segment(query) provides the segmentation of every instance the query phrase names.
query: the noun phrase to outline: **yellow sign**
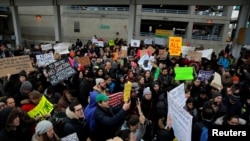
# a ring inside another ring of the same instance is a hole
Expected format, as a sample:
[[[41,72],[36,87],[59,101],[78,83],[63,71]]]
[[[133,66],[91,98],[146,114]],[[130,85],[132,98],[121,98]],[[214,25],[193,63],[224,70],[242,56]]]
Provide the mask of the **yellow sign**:
[[[169,37],[169,51],[170,55],[176,56],[180,56],[180,55],[182,51],[181,46],[182,48],[182,37]]]
[[[168,37],[173,35],[173,31],[172,30],[168,30],[156,29],[156,30],[155,34],[158,35],[163,35],[168,36]]]
[[[109,40],[109,46],[114,46],[115,44],[114,40]]]
[[[131,93],[132,83],[128,81],[125,85],[123,95],[124,102],[128,102],[128,101],[130,98]]]
[[[38,105],[28,112],[29,117],[34,118],[40,115],[43,116],[47,114],[50,114],[53,110],[54,107],[52,103],[47,100],[45,96],[42,96],[42,97]]]

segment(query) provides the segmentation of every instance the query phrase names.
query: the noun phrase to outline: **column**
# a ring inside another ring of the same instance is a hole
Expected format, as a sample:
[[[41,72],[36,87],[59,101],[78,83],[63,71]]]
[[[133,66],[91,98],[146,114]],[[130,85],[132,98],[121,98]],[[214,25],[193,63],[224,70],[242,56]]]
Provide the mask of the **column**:
[[[127,43],[129,44],[132,38],[133,39],[134,37],[135,27],[136,11],[136,7],[135,0],[130,0],[129,13],[129,17],[128,30],[128,34]]]
[[[194,22],[193,21],[189,21],[186,31],[186,42],[187,42],[191,43],[192,37],[193,26]]]
[[[10,7],[12,14],[13,25],[15,34],[15,38],[16,46],[18,46],[22,45],[22,41],[21,32],[19,19],[18,12],[18,7],[16,6],[10,6]]]
[[[55,28],[54,26],[55,30],[55,41],[61,42],[62,41],[61,36],[61,17],[60,13],[61,15],[60,10],[60,5],[55,5],[53,6],[54,10],[54,18],[55,22],[54,20],[55,24]]]
[[[189,14],[193,16],[196,14],[195,11],[196,6],[189,6]]]
[[[247,22],[249,17],[250,11],[250,1],[246,1],[246,4],[245,4],[241,7],[239,15],[236,29],[235,34],[233,41],[232,55],[237,59],[240,57],[240,53],[242,45],[241,44],[237,44],[238,33],[239,33],[240,28],[246,27]]]
[[[139,14],[141,14],[142,5],[137,5],[136,8],[137,6],[135,16],[136,16],[135,20],[135,28],[134,26],[135,34],[135,38],[138,39],[139,39],[140,35],[141,20],[141,16],[137,16]]]

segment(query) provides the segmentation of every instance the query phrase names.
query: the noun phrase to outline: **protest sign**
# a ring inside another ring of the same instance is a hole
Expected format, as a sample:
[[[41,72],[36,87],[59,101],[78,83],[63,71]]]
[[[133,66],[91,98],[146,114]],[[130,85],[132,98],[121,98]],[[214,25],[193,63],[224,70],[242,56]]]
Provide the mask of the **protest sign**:
[[[128,102],[128,101],[130,98],[131,91],[132,87],[132,83],[128,81],[129,82],[125,83],[123,94],[123,98],[124,102]]]
[[[168,54],[165,49],[159,49],[159,53],[157,57],[158,58],[160,59],[158,60],[165,60]]]
[[[79,141],[79,139],[76,133],[73,133],[69,135],[62,138],[61,137],[61,141]]]
[[[182,51],[182,58],[185,58],[189,50],[190,51],[194,51],[195,49],[195,47],[183,46],[181,47]]]
[[[127,57],[127,52],[128,46],[122,46],[121,50],[122,48],[122,57]]]
[[[139,47],[140,45],[140,40],[137,40],[131,39],[131,43],[130,41],[131,45],[131,47]]]
[[[198,74],[198,79],[204,82],[205,80],[209,80],[213,74],[213,71],[208,71],[200,70]]]
[[[45,51],[51,49],[52,49],[52,44],[43,44],[45,45],[41,45],[41,49]]]
[[[166,46],[166,39],[164,38],[155,37],[154,40],[155,40],[155,44],[164,46],[165,44]]]
[[[185,91],[185,87],[183,82],[182,84],[181,84],[172,90],[168,93],[176,102],[180,107],[184,107],[186,104]]]
[[[154,53],[155,51],[155,49],[151,46],[150,45],[147,49],[150,53],[150,55]]]
[[[88,56],[83,56],[85,57],[79,57],[77,61],[79,62],[77,63],[83,65],[81,66],[90,65],[91,64],[90,60]]]
[[[152,69],[152,65],[150,61],[150,56],[149,58],[148,54],[144,54],[146,55],[142,56],[138,62],[139,66],[143,68],[145,70],[151,70]]]
[[[182,44],[182,37],[169,37],[169,51],[170,55],[176,56],[180,56],[182,49],[181,50]]]
[[[44,54],[36,55],[37,63],[38,67],[46,66],[47,65],[55,61],[54,58],[54,57],[53,53],[48,53]]]
[[[206,59],[211,60],[211,56],[213,52],[213,49],[207,49],[203,50],[200,50],[196,52],[201,52],[202,54],[203,59],[204,58],[208,58]]]
[[[193,74],[193,67],[175,67],[174,69],[176,76],[175,75],[175,80],[193,80],[194,79]]]
[[[198,62],[201,61],[202,53],[201,52],[193,51],[189,50],[187,54],[187,58],[190,60],[193,60]]]
[[[64,54],[68,54],[69,53],[69,49],[72,44],[70,43],[57,43],[59,44],[55,44],[53,48],[54,48],[55,52],[55,53]]]
[[[142,50],[138,50],[140,51],[140,58],[146,54],[147,54],[148,50],[146,49]]]
[[[210,85],[215,88],[219,90],[221,90],[223,88],[221,80],[221,75],[219,73],[215,72],[214,73],[214,77]]]
[[[54,62],[48,65],[47,65],[46,69],[48,76],[48,78],[51,84],[54,85],[55,85],[60,82],[68,78],[69,77],[74,76],[72,75],[76,74],[76,70],[73,68],[71,66],[69,62],[68,58],[63,59],[65,60],[59,60],[61,61]]]
[[[109,46],[114,46],[115,44],[114,40],[109,40]]]
[[[114,107],[121,104],[122,102],[122,100],[123,92],[119,92],[117,93],[116,93],[108,95],[109,97],[109,105],[113,107]]]
[[[24,55],[26,56],[21,56],[11,57],[0,59],[0,77],[7,76],[7,74],[16,74],[23,70],[30,72],[28,71],[34,71],[34,69],[31,63],[30,58],[28,55]]]
[[[152,45],[153,40],[151,39],[145,39],[144,42],[146,45]]]
[[[104,42],[102,41],[97,41],[95,42],[97,47],[104,47]]]
[[[43,95],[40,100],[38,104],[35,106],[37,107],[35,107],[27,113],[29,117],[34,118],[36,118],[38,116],[43,116],[49,114],[53,111],[54,107],[52,103],[46,99],[47,98]]]

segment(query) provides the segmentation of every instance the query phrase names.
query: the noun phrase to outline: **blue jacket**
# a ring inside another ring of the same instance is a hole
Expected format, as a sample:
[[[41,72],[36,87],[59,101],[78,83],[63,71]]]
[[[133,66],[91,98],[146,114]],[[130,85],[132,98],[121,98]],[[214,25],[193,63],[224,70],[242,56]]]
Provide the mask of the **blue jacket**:
[[[96,100],[95,101],[97,94],[98,96],[98,92],[96,91],[92,91],[94,92],[90,92],[90,101],[89,103],[84,110],[84,112],[85,118],[89,126],[91,132],[93,132],[95,127],[95,122],[94,113],[96,109],[97,105]]]

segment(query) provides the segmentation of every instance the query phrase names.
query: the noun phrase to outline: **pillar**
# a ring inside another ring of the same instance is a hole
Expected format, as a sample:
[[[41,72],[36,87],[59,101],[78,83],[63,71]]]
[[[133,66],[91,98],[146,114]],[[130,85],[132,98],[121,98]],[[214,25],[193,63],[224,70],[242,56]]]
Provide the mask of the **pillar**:
[[[127,43],[130,43],[131,39],[135,38],[134,37],[135,28],[136,14],[136,7],[135,0],[130,0],[129,13],[129,17],[128,30],[128,34]]]
[[[15,34],[15,38],[16,46],[18,46],[22,45],[22,40],[20,26],[19,18],[18,13],[18,7],[16,6],[10,6],[10,7],[12,14],[13,25]]]
[[[55,5],[53,6],[54,10],[54,16],[55,22],[54,20],[55,24],[55,28],[54,26],[55,30],[55,41],[61,42],[62,41],[61,36],[61,32],[62,34],[61,29],[61,16],[60,9],[60,5]]]

